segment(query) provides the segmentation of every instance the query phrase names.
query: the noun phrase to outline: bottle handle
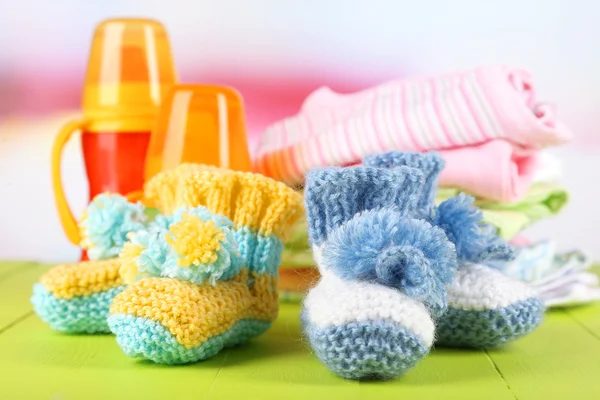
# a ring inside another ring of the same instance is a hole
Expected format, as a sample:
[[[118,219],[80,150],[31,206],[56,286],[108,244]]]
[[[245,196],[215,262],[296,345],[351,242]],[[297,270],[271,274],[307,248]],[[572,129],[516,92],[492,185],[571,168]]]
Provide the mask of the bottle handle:
[[[63,126],[56,138],[53,145],[51,163],[53,188],[56,205],[60,220],[64,231],[69,239],[73,244],[78,245],[81,239],[77,222],[67,202],[62,184],[61,173],[61,168],[62,154],[64,146],[75,132],[80,131],[86,126],[86,120],[76,120],[69,122]]]

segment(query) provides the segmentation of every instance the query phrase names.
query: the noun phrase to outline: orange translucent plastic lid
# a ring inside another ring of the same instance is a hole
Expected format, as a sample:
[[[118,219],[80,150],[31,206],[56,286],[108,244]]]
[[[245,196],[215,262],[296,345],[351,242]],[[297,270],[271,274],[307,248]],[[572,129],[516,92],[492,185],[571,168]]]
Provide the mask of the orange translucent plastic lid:
[[[199,163],[218,166],[240,171],[251,171],[251,162],[248,149],[243,99],[237,91],[229,87],[212,85],[176,85],[168,93],[161,108],[156,125],[152,133],[146,160],[146,181],[158,173],[175,167],[183,163]]]
[[[98,25],[94,34],[84,89],[83,104],[84,115],[91,119],[125,117],[154,119],[164,95],[177,80],[171,49],[165,28],[157,21],[145,19],[109,19]]]

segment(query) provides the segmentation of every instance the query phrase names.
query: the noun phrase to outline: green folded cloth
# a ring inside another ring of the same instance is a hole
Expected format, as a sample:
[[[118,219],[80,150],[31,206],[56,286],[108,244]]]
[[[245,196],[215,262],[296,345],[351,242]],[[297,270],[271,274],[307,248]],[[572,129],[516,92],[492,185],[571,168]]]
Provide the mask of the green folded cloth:
[[[498,229],[498,234],[503,238],[507,240],[511,239],[525,228],[542,219],[550,217],[555,215],[562,210],[568,201],[568,193],[563,187],[549,184],[537,184],[532,186],[526,195],[516,202],[510,203],[499,203],[485,199],[477,198],[474,204],[480,208],[484,217],[484,221]],[[439,188],[436,200],[438,204],[443,201],[459,193],[461,190],[449,188]]]
[[[476,197],[475,203],[482,211],[485,222],[497,228],[499,235],[508,241],[525,228],[540,220],[555,215],[564,207],[568,200],[568,193],[563,187],[547,184],[538,184],[531,187],[526,195],[518,201],[511,203],[500,203]],[[315,265],[309,245],[306,219],[301,219],[292,227],[292,231],[288,241],[284,245],[281,267],[307,267]],[[459,189],[448,188],[438,188],[436,203],[439,203],[461,192]]]
[[[281,268],[289,267],[288,268],[308,267],[316,265],[312,257],[312,253],[310,247],[308,237],[308,228],[306,219],[302,217],[290,230],[291,232],[288,240],[285,242],[282,257]]]

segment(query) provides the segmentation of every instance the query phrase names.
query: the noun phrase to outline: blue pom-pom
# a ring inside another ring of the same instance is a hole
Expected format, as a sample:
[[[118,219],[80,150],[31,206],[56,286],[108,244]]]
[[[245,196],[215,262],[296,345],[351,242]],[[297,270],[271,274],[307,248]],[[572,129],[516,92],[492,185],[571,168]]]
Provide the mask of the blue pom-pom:
[[[82,246],[87,250],[88,256],[91,260],[98,260],[116,257],[127,240],[127,234],[144,229],[146,223],[145,208],[141,203],[129,203],[125,197],[113,194],[100,194],[94,198],[87,208],[86,217],[80,224],[83,235]]]
[[[457,261],[454,246],[447,238],[443,231],[425,221],[406,217],[393,208],[385,208],[361,213],[331,233],[323,246],[321,258],[323,268],[329,268],[344,279],[357,279],[370,281],[399,289],[414,298],[425,303],[437,315],[446,308],[446,292],[445,285],[451,282],[457,267]]]
[[[167,259],[170,249],[163,236],[168,233],[169,219],[158,215],[153,222],[149,224],[146,230],[142,230],[135,233],[130,236],[131,243],[144,247],[144,249],[140,254],[136,261],[140,272],[144,272],[152,276],[161,276],[161,271],[163,266]]]
[[[483,222],[483,217],[480,210],[473,204],[474,198],[462,193],[444,201],[435,209],[431,220],[432,224],[443,229],[448,237],[455,245],[458,259],[462,261],[478,262],[491,261],[506,261],[514,259],[514,252],[511,246],[497,236],[493,228]]]
[[[430,263],[421,250],[412,246],[400,245],[386,248],[376,259],[375,273],[379,282],[385,285],[397,288],[401,290],[411,297],[423,299],[429,290],[433,290],[434,274]]]

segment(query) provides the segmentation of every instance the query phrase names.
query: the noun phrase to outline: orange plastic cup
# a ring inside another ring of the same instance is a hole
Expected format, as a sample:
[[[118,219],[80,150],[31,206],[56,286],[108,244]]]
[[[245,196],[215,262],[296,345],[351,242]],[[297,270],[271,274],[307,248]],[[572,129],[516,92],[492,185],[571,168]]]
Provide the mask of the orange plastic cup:
[[[99,24],[94,34],[83,93],[83,117],[67,123],[59,133],[54,143],[52,157],[52,174],[55,198],[60,219],[69,240],[75,244],[79,244],[80,238],[76,221],[65,197],[60,172],[63,147],[73,134],[79,130],[82,134],[82,147],[89,186],[89,199],[93,199],[96,195],[106,191],[126,195],[142,190],[144,179],[144,164],[151,133],[159,108],[166,93],[177,81],[170,45],[165,29],[159,22],[146,19],[110,19]]]
[[[247,142],[245,117],[243,100],[240,94],[232,88],[212,85],[175,85],[167,95],[158,117],[151,139],[146,160],[145,179],[148,180],[158,173],[178,166],[183,163],[199,163],[242,171],[251,171],[252,167]]]

